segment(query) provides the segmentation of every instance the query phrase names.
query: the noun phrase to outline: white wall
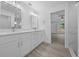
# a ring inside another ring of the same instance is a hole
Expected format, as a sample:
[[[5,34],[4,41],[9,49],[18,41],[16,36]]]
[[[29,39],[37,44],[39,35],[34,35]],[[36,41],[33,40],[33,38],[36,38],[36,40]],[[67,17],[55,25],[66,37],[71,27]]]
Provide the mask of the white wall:
[[[78,18],[78,57],[79,55],[79,17]],[[78,15],[76,16],[79,16],[79,9],[79,5],[77,6],[78,8]]]
[[[65,17],[66,15],[66,39],[67,47],[71,48],[72,49],[73,49],[77,56],[77,51],[78,53],[77,49],[79,48],[77,46],[78,42],[77,44],[78,40],[77,42],[78,36],[78,32],[77,34],[78,30],[77,32],[78,28],[78,27],[77,23],[78,25],[77,20],[78,20],[77,17],[77,7],[76,7],[74,2],[69,3],[67,6],[66,13]]]
[[[0,15],[1,13],[1,2],[0,4]]]
[[[19,4],[21,8],[21,16],[22,20],[21,25],[22,25],[22,29],[31,29],[31,25],[30,12],[32,11],[30,11],[28,6],[23,4],[23,3],[20,2]]]
[[[31,21],[30,16],[30,12],[28,8],[28,7],[21,6],[23,7],[22,10],[22,29],[31,29]]]

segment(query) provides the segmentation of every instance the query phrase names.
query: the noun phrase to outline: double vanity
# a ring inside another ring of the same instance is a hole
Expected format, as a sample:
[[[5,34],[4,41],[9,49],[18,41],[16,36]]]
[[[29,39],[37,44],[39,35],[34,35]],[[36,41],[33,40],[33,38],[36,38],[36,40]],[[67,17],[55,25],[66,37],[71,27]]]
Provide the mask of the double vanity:
[[[19,32],[21,31],[12,33],[6,33],[0,34],[0,57],[22,57],[28,55],[28,53],[29,53],[34,49],[40,44],[43,42],[44,38],[44,31],[42,30],[32,31],[34,30],[30,30],[28,31],[23,31]]]

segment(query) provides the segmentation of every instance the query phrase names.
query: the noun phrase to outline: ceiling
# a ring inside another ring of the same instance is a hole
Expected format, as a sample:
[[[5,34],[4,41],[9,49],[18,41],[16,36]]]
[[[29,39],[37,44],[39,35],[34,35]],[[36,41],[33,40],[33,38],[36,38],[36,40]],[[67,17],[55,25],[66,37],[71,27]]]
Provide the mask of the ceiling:
[[[63,4],[63,6],[67,3],[69,2],[67,1],[27,1],[29,2],[26,1],[25,3],[31,6],[37,10],[45,9],[47,10],[48,9],[49,10],[53,8],[62,6]],[[40,9],[40,8],[41,8],[42,9]]]

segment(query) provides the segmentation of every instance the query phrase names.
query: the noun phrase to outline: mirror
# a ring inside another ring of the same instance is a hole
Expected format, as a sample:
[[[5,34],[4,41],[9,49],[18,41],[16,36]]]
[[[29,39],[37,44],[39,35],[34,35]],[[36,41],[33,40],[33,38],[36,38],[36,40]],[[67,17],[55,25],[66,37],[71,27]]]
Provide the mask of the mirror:
[[[19,9],[15,14],[14,25],[14,26],[16,29],[20,29],[21,27],[20,22],[21,24],[21,11]]]
[[[21,16],[21,9],[17,8],[16,4],[15,6],[7,2],[1,1],[0,4],[0,29],[20,29],[21,27],[21,19],[22,21]]]
[[[31,24],[33,30],[34,28],[35,30],[38,29],[38,15],[32,12],[31,14],[31,18],[32,26]]]
[[[11,27],[11,17],[9,16],[4,15],[0,15],[0,29],[10,29]]]

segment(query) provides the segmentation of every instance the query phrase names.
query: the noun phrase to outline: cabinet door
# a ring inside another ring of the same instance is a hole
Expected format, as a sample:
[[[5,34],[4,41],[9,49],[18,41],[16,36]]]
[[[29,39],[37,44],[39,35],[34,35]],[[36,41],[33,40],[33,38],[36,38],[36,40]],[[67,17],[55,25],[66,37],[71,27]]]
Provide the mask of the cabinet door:
[[[16,39],[15,41],[9,42],[5,44],[1,45],[0,46],[0,57],[19,57],[20,55],[20,48],[18,48],[18,41]]]
[[[44,34],[40,31],[36,31],[38,32],[32,32],[32,49],[33,49],[39,45],[43,40],[43,35],[41,34]]]
[[[27,34],[24,34],[22,39],[21,40],[21,56],[26,56],[31,50],[31,34],[29,33],[25,33]]]
[[[34,49],[39,43],[39,32],[33,32],[32,35],[33,33],[32,38],[32,49]]]

